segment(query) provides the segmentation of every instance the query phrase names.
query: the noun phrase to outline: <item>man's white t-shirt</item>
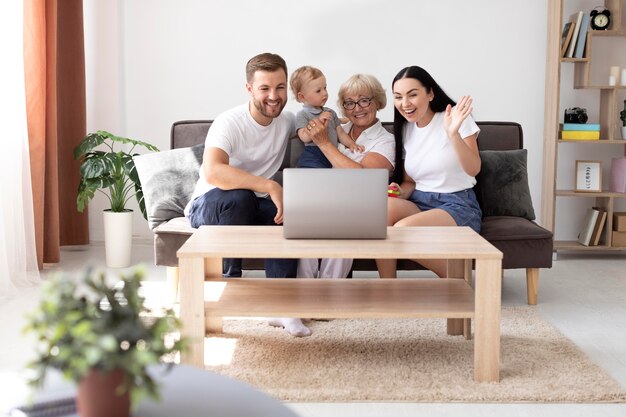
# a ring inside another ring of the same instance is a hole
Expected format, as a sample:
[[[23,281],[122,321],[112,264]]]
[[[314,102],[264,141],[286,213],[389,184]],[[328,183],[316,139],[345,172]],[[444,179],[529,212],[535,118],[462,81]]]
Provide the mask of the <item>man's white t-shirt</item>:
[[[295,134],[295,119],[292,113],[284,111],[267,126],[260,125],[253,118],[249,110],[249,102],[221,114],[214,120],[208,132],[205,142],[205,149],[210,147],[222,149],[229,157],[229,165],[240,169],[253,175],[271,179],[279,169],[283,161],[289,138]],[[204,179],[203,166],[199,168],[199,177],[193,194],[185,209],[185,215],[188,215],[191,201],[216,187]],[[265,197],[267,193],[255,193],[260,197]]]
[[[417,190],[428,192],[450,193],[472,188],[476,183],[475,177],[468,175],[461,166],[452,144],[445,131],[443,123],[444,119],[444,112],[437,112],[427,126],[419,128],[416,123],[408,123],[404,124],[403,139],[405,158],[405,171],[415,182]],[[480,131],[473,119],[469,115],[460,126],[459,133],[463,139]]]

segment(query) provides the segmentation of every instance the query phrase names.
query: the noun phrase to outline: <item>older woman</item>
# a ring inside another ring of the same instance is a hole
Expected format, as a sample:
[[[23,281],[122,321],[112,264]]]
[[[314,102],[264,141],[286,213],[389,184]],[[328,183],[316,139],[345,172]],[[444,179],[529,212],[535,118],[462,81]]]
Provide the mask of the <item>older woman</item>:
[[[330,162],[334,168],[382,168],[392,172],[395,164],[395,141],[393,135],[387,131],[377,117],[377,112],[386,106],[386,99],[385,92],[380,82],[373,75],[357,74],[352,76],[340,87],[338,97],[338,107],[342,108],[342,113],[349,121],[343,128],[357,144],[364,147],[364,152],[352,151],[345,149],[339,149],[329,140],[325,123],[319,119],[312,120],[308,123],[307,128],[312,139]],[[300,259],[298,267],[298,277],[339,278],[345,278],[348,274],[352,265],[352,259],[322,259],[318,266],[318,259]]]

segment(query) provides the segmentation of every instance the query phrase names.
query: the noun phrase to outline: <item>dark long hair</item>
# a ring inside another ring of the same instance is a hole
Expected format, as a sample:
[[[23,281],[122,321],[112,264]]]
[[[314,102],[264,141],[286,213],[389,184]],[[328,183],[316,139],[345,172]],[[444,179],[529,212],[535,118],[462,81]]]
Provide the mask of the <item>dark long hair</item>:
[[[445,111],[448,104],[455,106],[456,102],[451,99],[427,71],[418,66],[410,66],[402,69],[398,73],[394,78],[392,84],[392,91],[396,81],[406,78],[412,78],[420,82],[425,89],[427,93],[433,92],[434,97],[429,105],[432,111],[436,113]],[[404,160],[402,159],[403,149],[403,128],[406,120],[394,106],[394,123],[393,128],[396,145],[396,165],[391,180],[399,184],[402,182],[404,174]]]

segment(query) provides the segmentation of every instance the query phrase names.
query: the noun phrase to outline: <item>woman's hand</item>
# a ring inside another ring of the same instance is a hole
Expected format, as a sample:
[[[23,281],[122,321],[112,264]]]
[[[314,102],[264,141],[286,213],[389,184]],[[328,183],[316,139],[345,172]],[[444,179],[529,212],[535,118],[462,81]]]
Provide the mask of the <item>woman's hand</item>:
[[[330,142],[328,136],[327,127],[328,119],[313,119],[307,124],[306,128],[308,135],[317,146],[320,147]]]
[[[394,182],[393,182],[389,184],[388,189],[389,190],[396,191],[400,193],[397,196],[397,198],[407,199],[409,196],[409,195],[403,193],[402,188],[400,185]]]
[[[459,129],[463,121],[470,115],[473,110],[472,103],[472,98],[469,96],[462,96],[458,103],[453,109],[451,105],[447,106],[444,116],[444,128],[449,138],[452,138],[459,134]]]

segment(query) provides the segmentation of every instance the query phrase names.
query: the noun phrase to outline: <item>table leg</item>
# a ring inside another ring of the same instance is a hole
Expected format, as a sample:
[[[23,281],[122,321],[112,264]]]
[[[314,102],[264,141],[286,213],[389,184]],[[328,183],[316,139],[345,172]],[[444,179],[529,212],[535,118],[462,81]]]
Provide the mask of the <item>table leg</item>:
[[[204,342],[205,330],[204,297],[204,260],[201,258],[179,258],[180,294],[180,316],[182,323],[182,328],[181,335],[188,338],[189,344],[187,350],[181,354],[181,363],[191,365],[202,368],[204,367]]]
[[[223,258],[207,258],[204,263],[205,273],[204,272],[205,279],[209,281],[216,280],[222,281],[223,262]],[[206,334],[214,334],[223,332],[223,317],[209,316],[205,314],[205,328]],[[209,294],[209,299],[212,299],[213,294]]]
[[[455,279],[456,278],[465,278],[465,261],[462,259],[447,259],[447,277]],[[465,326],[464,319],[447,319],[447,335],[464,335]]]
[[[475,311],[474,379],[479,382],[499,382],[500,343],[501,288],[501,272],[502,268],[500,259],[476,259]]]

